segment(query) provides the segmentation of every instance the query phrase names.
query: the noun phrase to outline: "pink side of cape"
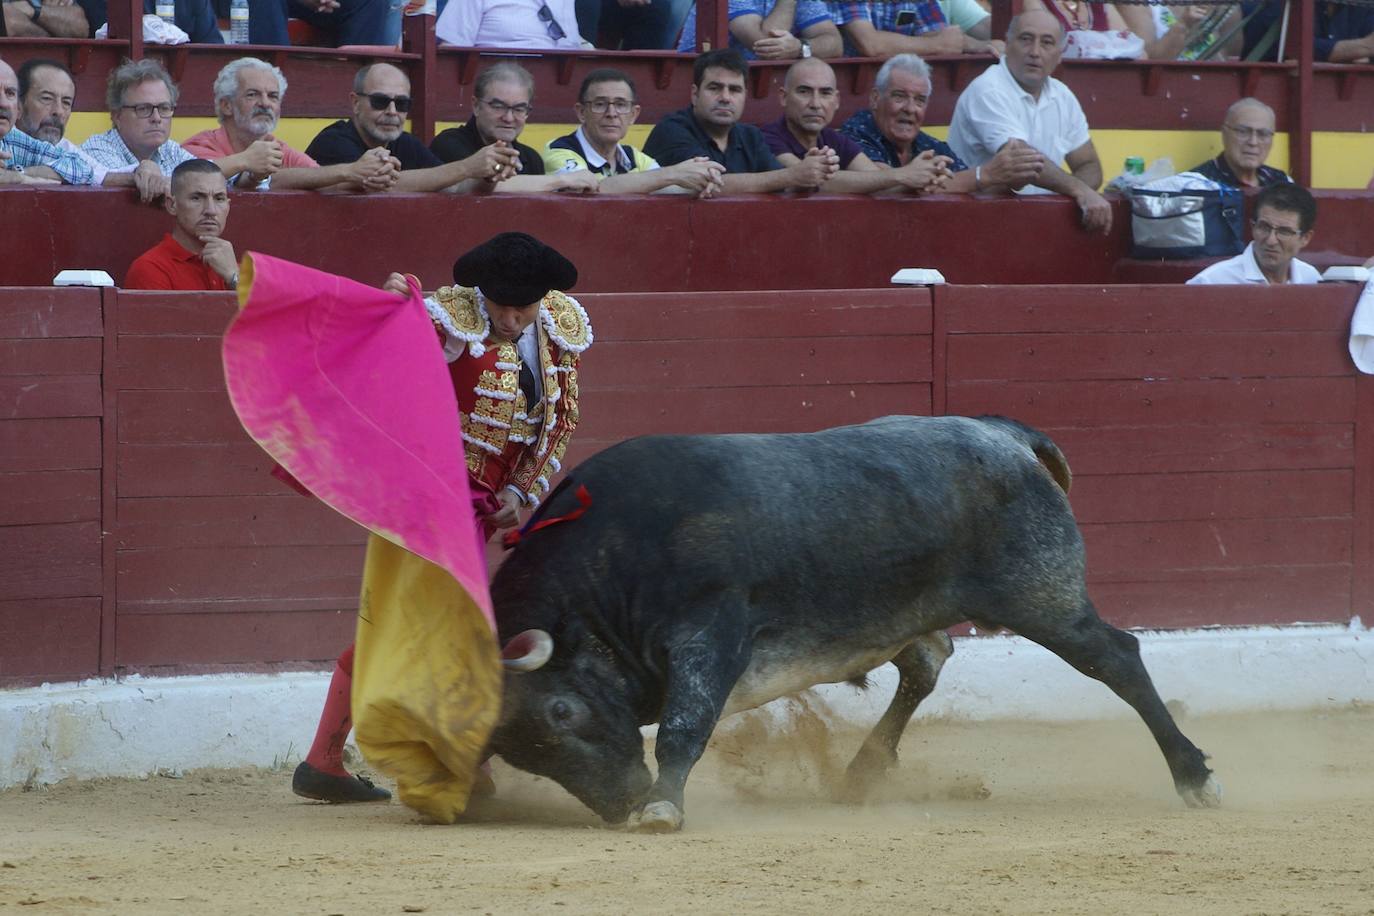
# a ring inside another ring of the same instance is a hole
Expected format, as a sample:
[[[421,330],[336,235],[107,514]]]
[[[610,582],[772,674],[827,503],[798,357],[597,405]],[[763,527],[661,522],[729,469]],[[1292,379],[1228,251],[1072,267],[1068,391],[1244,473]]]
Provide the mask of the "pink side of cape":
[[[449,571],[492,622],[483,545],[474,529],[458,408],[442,353],[417,288],[406,298],[283,260],[251,253],[252,280],[243,305],[223,340],[223,361],[230,400],[248,434],[315,496],[355,522]]]

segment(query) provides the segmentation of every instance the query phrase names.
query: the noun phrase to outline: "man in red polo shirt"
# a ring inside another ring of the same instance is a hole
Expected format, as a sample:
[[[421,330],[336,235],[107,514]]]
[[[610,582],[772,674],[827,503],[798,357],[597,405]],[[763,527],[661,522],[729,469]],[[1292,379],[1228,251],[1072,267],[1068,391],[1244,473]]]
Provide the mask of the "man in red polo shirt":
[[[165,197],[165,207],[175,220],[172,231],[157,245],[136,259],[129,269],[124,287],[128,289],[159,290],[223,290],[236,288],[238,277],[238,263],[232,245],[222,238],[229,210],[226,178],[214,161],[194,158],[179,165],[171,175],[171,193]]]

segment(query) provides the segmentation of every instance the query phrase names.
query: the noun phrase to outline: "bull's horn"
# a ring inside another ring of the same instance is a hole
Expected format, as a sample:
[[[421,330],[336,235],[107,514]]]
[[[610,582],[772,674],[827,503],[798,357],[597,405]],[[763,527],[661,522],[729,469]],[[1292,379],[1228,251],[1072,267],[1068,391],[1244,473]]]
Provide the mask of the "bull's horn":
[[[538,629],[530,629],[517,634],[502,648],[502,664],[506,670],[515,673],[525,673],[539,669],[548,662],[552,655],[554,647],[553,639],[546,631]]]

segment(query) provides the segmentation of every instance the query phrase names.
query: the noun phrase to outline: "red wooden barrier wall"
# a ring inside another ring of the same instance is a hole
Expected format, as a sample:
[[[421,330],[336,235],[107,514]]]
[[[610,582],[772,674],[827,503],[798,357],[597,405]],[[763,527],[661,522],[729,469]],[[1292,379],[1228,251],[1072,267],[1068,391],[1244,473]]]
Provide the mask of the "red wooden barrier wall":
[[[573,197],[561,195],[395,195],[368,197],[275,192],[233,194],[226,236],[240,251],[252,248],[375,285],[394,269],[416,273],[429,288],[451,282],[451,265],[458,254],[503,230],[530,230],[566,252],[580,267],[579,293],[751,289],[816,289],[883,286],[899,267],[937,267],[951,283],[1113,283],[1131,246],[1126,202],[1117,200],[1115,226],[1110,236],[1089,236],[1080,229],[1077,206],[1065,198],[870,198],[848,195],[762,195],[697,201],[673,195]],[[132,190],[0,188],[0,210],[13,225],[42,226],[45,231],[10,234],[0,264],[0,286],[45,286],[63,268],[101,268],[121,282],[132,260],[157,242],[169,228],[169,217],[159,208],[138,204]],[[1317,192],[1320,210],[1312,246],[1303,256],[1317,262],[1359,263],[1374,252],[1374,192]],[[1195,266],[1153,262],[1135,263],[1129,282],[1168,282],[1197,271]]]
[[[1150,287],[949,287],[935,289],[586,295],[597,334],[584,374],[585,419],[571,456],[574,461],[637,432],[804,431],[894,413],[1004,413],[1042,427],[1059,441],[1075,470],[1073,501],[1087,540],[1092,591],[1104,615],[1122,625],[1173,626],[1339,621],[1367,611],[1372,596],[1374,448],[1356,432],[1374,429],[1374,382],[1354,373],[1343,344],[1357,290],[1348,286],[1266,289]],[[363,538],[324,507],[294,495],[268,477],[269,461],[240,431],[222,390],[217,340],[234,307],[226,295],[0,288],[0,685],[132,671],[185,671],[290,666],[331,658],[350,637]]]

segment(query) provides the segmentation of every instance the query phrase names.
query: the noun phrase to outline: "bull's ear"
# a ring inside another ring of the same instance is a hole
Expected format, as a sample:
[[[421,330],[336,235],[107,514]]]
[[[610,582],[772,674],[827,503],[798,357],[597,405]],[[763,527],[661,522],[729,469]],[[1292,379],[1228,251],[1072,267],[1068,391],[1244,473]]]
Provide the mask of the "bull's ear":
[[[538,629],[530,629],[517,634],[502,648],[502,663],[505,670],[514,673],[523,673],[537,670],[547,663],[552,655],[554,647],[553,639],[546,631]]]

